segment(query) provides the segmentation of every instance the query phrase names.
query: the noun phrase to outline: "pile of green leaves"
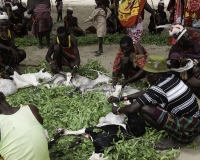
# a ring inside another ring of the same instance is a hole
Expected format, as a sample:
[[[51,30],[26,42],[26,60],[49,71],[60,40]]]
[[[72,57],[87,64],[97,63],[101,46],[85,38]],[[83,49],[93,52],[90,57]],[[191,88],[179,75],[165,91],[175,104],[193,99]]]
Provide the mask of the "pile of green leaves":
[[[38,46],[39,44],[39,40],[38,39],[34,37],[26,36],[27,37],[20,38],[16,38],[15,41],[15,45],[20,48],[24,49],[29,46]],[[46,39],[44,37],[43,42],[44,43],[42,44],[47,45]],[[52,40],[56,37],[54,35],[51,35],[51,40]]]
[[[24,89],[20,89],[17,93],[11,96],[7,97],[7,101],[13,106],[19,106],[19,104],[32,104],[36,105],[39,109],[44,121],[44,126],[49,132],[50,140],[56,133],[55,128],[66,128],[70,130],[77,130],[88,127],[97,125],[100,117],[104,116],[111,111],[112,104],[108,104],[107,99],[102,93],[98,92],[88,92],[84,98],[80,93],[74,93],[70,99],[66,94],[71,91],[72,87],[60,86],[51,89],[47,89],[43,87],[36,89],[32,87]],[[116,145],[110,147],[105,150],[105,156],[109,156],[109,160],[118,160],[116,159],[125,160],[142,160],[140,159],[149,160],[172,160],[176,158],[179,154],[181,150],[171,150],[164,153],[159,152],[154,150],[152,146],[158,140],[164,135],[164,132],[158,132],[151,128],[146,128],[147,130],[144,136],[126,141],[122,140],[116,143]],[[74,141],[80,137],[73,136],[66,136],[60,138],[58,142],[50,151],[62,151],[65,155],[55,160],[73,160],[84,160],[89,158],[94,150],[94,148],[91,141],[85,138],[84,142],[72,149],[68,149],[68,146]],[[85,66],[80,67],[79,74],[84,75],[93,79],[97,77],[96,73],[89,69],[98,70],[105,72],[105,70],[98,61],[89,60]],[[36,69],[28,68],[23,71],[26,72],[34,72]],[[40,68],[45,67],[46,64],[43,61]]]
[[[157,35],[149,34],[142,34],[141,39],[141,43],[144,44],[154,44],[159,46],[168,45],[169,45],[168,40],[169,42],[169,35],[167,34],[155,34]]]
[[[166,34],[155,35],[149,34],[143,34],[141,37],[141,43],[143,44],[147,44],[164,45],[168,45],[169,36]],[[34,37],[26,37],[22,38],[16,38],[15,41],[16,46],[17,46],[24,49],[25,48],[28,46],[38,46],[39,44],[39,40]],[[94,44],[98,44],[98,38],[96,35],[92,34],[90,35],[89,35],[81,37],[76,37],[79,46],[85,46]],[[104,39],[103,43],[107,45],[112,43],[119,44],[121,38],[125,36],[124,34],[107,34],[104,38]],[[55,35],[51,35],[51,39],[52,41],[55,37]],[[44,45],[46,45],[46,41],[44,38]]]
[[[164,45],[168,45],[169,35],[167,34],[159,34],[153,35],[148,33],[146,34],[142,34],[141,39],[141,43],[144,44],[153,44],[161,46]],[[79,46],[84,46],[93,44],[97,44],[98,43],[98,39],[96,35],[87,35],[89,36],[81,37],[77,37],[78,42]],[[127,36],[124,34],[107,34],[104,38],[103,44],[110,44],[114,43],[119,44],[122,37]]]

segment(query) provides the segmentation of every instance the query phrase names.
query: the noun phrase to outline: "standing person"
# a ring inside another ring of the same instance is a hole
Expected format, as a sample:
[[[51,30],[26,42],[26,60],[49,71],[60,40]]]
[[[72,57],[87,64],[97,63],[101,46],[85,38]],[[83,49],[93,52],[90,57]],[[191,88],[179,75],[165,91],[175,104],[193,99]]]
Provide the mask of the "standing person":
[[[62,26],[57,29],[57,37],[51,42],[50,46],[46,55],[46,61],[51,65],[51,69],[54,74],[60,72],[58,71],[63,71],[62,65],[63,66],[69,66],[71,70],[72,76],[75,76],[80,64],[80,57],[76,39],[70,35],[69,29],[64,27],[65,26]]]
[[[83,31],[78,25],[78,21],[77,17],[74,17],[73,14],[73,9],[72,7],[68,7],[66,13],[67,14],[64,18],[64,25],[67,29],[68,27],[72,35],[77,36],[85,36],[84,32]]]
[[[107,21],[107,33],[112,34],[117,32],[120,33],[125,33],[126,31],[126,29],[121,25],[119,21],[118,17],[119,1],[121,0],[110,0],[110,4],[111,3],[109,7],[112,13],[110,17]]]
[[[117,107],[113,106],[111,111],[115,114],[129,114],[135,112],[140,112],[140,114],[148,124],[152,127],[158,130],[165,130],[172,139],[165,138],[155,145],[155,149],[161,150],[165,150],[180,147],[182,143],[185,144],[191,143],[200,133],[200,116],[199,107],[196,99],[193,93],[184,82],[174,75],[170,73],[167,67],[166,58],[161,56],[155,55],[149,56],[146,65],[142,68],[147,72],[146,77],[151,86],[144,92],[140,92],[130,95],[123,97],[115,98],[117,97],[111,97],[108,99],[109,103],[126,100],[136,99],[136,101],[129,105],[122,107]]]
[[[145,74],[145,71],[142,69],[146,63],[146,60],[148,55],[144,47],[139,44],[133,44],[133,43],[132,39],[128,36],[124,36],[120,41],[120,49],[119,49],[114,61],[113,68],[113,88],[118,82],[118,78],[121,77],[122,73],[124,76],[124,80],[122,83],[122,87],[123,87],[129,83],[133,82],[139,79],[144,78]]]
[[[140,43],[140,39],[143,32],[143,26],[142,22],[144,18],[144,9],[150,13],[155,17],[158,22],[159,25],[160,21],[160,18],[158,14],[156,14],[155,10],[153,10],[147,2],[146,0],[136,0],[138,1],[132,0],[123,0],[119,8],[119,12],[118,16],[119,20],[122,25],[122,26],[126,27],[129,35],[132,39],[134,44],[135,43]]]
[[[167,16],[165,11],[164,10],[164,2],[165,1],[161,0],[160,1],[158,4],[158,10],[156,10],[156,14],[157,13],[159,14],[161,19],[160,20],[160,24],[158,25],[164,25],[170,22],[167,20]],[[155,29],[158,24],[158,22],[156,21],[154,16],[152,14],[150,17],[150,22],[148,28],[150,33],[157,34],[157,33],[160,34],[162,34],[160,33],[164,30],[163,28]]]
[[[6,73],[1,76],[4,78],[10,78],[9,75],[13,75],[14,71],[16,71],[20,72],[18,67],[19,63],[23,61],[26,57],[26,52],[23,50],[16,47],[14,42],[15,38],[15,35],[13,31],[9,30],[9,24],[8,17],[6,13],[0,11],[0,68],[5,70]]]
[[[59,20],[62,21],[62,13],[63,5],[63,1],[61,0],[56,0],[55,3],[58,3],[56,5],[57,11],[57,15],[58,13],[57,18],[57,22],[59,22]]]
[[[85,22],[92,21],[92,22],[96,22],[97,24],[97,36],[99,40],[99,49],[96,51],[94,52],[96,53],[95,56],[100,56],[103,52],[103,38],[106,34],[106,20],[107,20],[109,16],[110,18],[111,13],[110,9],[105,7],[102,3],[102,0],[95,0],[95,1],[97,5],[91,15]]]
[[[185,4],[184,0],[169,0],[168,7],[167,6],[167,11],[171,12],[170,13],[170,17],[169,20],[171,24],[182,24],[183,17],[184,7],[184,2]]]
[[[13,107],[7,102],[5,97],[3,93],[1,91],[0,94],[0,111],[1,139],[0,154],[4,159],[5,160],[24,159],[31,160],[50,160],[49,155],[47,139],[46,139],[43,126],[43,120],[39,113],[39,111],[37,107],[33,105],[22,105],[19,107]]]
[[[41,49],[43,48],[43,44],[42,39],[46,35],[47,47],[49,47],[50,41],[50,34],[52,27],[52,18],[51,18],[49,5],[47,5],[45,0],[35,1],[35,6],[34,10],[29,11],[28,14],[32,13],[33,11],[34,15],[34,21],[32,27],[32,34],[39,39],[39,44],[38,48]]]

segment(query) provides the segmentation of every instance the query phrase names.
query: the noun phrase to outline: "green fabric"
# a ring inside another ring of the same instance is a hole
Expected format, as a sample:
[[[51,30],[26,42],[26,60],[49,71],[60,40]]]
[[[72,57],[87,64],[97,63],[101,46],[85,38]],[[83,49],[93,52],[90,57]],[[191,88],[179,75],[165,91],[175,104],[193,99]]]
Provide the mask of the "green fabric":
[[[23,105],[15,114],[9,115],[0,115],[1,138],[0,154],[4,159],[5,160],[50,160],[49,156],[48,145],[44,132],[44,128],[43,127],[37,120],[30,109],[28,105]]]
[[[149,55],[145,66],[144,65],[143,70],[148,71],[146,72],[157,73],[166,72],[170,71],[167,67],[167,62],[165,57],[157,55]]]

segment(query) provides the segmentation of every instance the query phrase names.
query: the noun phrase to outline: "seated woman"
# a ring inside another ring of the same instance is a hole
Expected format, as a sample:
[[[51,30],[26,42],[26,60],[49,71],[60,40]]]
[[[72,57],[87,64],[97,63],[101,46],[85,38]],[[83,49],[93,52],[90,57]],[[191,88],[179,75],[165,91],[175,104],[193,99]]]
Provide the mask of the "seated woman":
[[[10,19],[10,29],[14,32],[16,37],[23,37],[27,35],[28,35],[27,22],[28,24],[29,19],[24,17],[23,14],[21,14],[19,9],[18,6],[14,6],[12,7],[12,11],[9,21]]]
[[[13,6],[17,6],[19,9],[21,14],[23,14],[27,9],[26,3],[25,3],[20,0],[12,0],[12,4]]]
[[[9,24],[8,17],[6,13],[0,11],[0,69],[6,70],[4,71],[7,73],[2,74],[2,78],[10,78],[9,75],[11,75],[15,72],[13,71],[17,71],[20,73],[18,66],[20,62],[21,62],[26,58],[26,54],[24,50],[20,49],[17,49],[14,42],[15,36],[14,32],[10,30],[9,29]]]
[[[84,32],[83,31],[78,25],[78,21],[77,17],[74,17],[73,14],[73,8],[69,7],[68,6],[66,13],[67,14],[64,18],[64,26],[69,28],[69,29],[72,35],[73,34],[75,36],[85,36]]]
[[[160,1],[158,4],[158,10],[155,11],[159,14],[160,18],[160,20],[159,24],[157,23],[159,22],[155,19],[154,15],[152,15],[150,16],[150,20],[148,28],[150,33],[155,34],[159,34],[165,29],[163,28],[155,29],[156,25],[162,25],[168,24],[170,22],[167,20],[167,16],[165,11],[164,10],[164,2],[161,0]]]

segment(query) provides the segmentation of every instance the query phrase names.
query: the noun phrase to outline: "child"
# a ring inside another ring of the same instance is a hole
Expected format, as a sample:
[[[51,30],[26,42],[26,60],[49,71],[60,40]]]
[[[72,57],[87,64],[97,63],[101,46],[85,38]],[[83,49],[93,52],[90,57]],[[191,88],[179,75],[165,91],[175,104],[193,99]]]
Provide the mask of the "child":
[[[99,50],[95,51],[95,56],[100,56],[103,52],[103,37],[105,36],[106,32],[106,20],[111,14],[111,13],[110,9],[105,7],[102,3],[102,0],[95,0],[95,1],[97,5],[95,8],[95,9],[92,13],[92,14],[85,22],[91,21],[93,22],[97,22],[97,36],[99,40]]]
[[[158,10],[156,11],[160,17],[160,23],[158,24],[157,20],[155,19],[154,15],[151,15],[150,18],[150,22],[148,28],[150,33],[154,33],[155,34],[159,33],[159,34],[164,30],[163,28],[155,29],[156,25],[164,25],[165,24],[169,23],[169,21],[167,19],[166,12],[164,10],[164,4],[163,0],[160,0],[159,4],[158,2]]]
[[[56,6],[58,15],[57,16],[57,22],[59,22],[59,18],[61,22],[62,20],[62,12],[63,4],[62,0],[57,0],[54,2],[58,4]]]

